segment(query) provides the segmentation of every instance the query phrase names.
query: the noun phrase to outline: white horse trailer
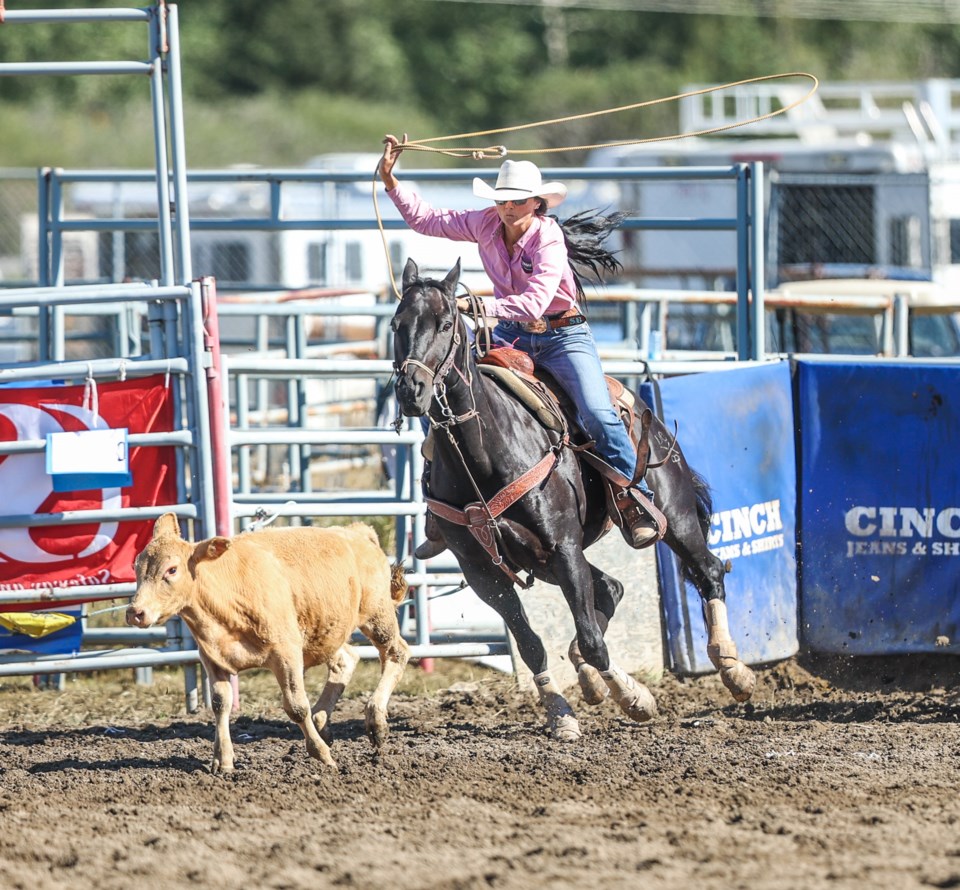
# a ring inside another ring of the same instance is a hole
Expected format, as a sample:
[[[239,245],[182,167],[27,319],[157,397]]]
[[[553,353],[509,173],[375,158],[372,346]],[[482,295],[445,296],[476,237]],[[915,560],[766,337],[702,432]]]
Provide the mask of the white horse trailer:
[[[592,154],[588,165],[602,168],[677,167],[724,167],[739,163],[763,162],[766,189],[766,265],[769,286],[800,278],[861,276],[866,277],[931,279],[946,284],[960,273],[960,165],[947,161],[927,162],[918,149],[899,144],[867,145],[851,143],[814,146],[796,141],[689,140],[671,147],[629,146],[598,150]],[[623,233],[623,260],[631,278],[642,286],[709,288],[729,283],[735,263],[735,233],[695,232],[680,238],[670,231],[639,231]],[[612,180],[596,187],[595,202],[645,216],[731,217],[736,195],[730,182]]]
[[[931,79],[904,83],[825,83],[806,101],[785,113],[737,129],[737,125],[791,105],[798,97],[798,87],[788,80],[740,85],[713,92],[701,84],[686,85],[680,107],[679,133],[692,133],[721,128],[725,135],[600,149],[587,162],[594,167],[726,166],[743,162],[763,162],[766,187],[766,268],[769,286],[796,279],[850,277],[911,278],[931,280],[950,288],[960,283],[960,155],[957,149],[960,124],[960,80]],[[732,235],[718,239],[705,233],[679,239],[664,231],[626,233],[624,258],[645,286],[713,287],[725,283],[734,264]],[[729,216],[730,192],[719,184],[658,181],[640,185],[606,183],[596,192],[602,202],[648,217],[668,212],[696,217]]]

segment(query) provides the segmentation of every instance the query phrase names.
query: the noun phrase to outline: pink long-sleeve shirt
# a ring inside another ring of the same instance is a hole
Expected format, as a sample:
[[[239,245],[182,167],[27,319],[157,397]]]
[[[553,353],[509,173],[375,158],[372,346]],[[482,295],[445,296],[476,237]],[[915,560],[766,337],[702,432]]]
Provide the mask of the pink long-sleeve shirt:
[[[561,228],[555,220],[539,215],[515,245],[512,255],[508,252],[503,235],[503,225],[494,206],[481,210],[458,211],[433,208],[414,191],[400,184],[387,192],[406,223],[417,233],[477,243],[482,264],[493,286],[494,296],[482,298],[485,313],[490,316],[515,321],[529,321],[564,312],[577,306],[576,289]]]

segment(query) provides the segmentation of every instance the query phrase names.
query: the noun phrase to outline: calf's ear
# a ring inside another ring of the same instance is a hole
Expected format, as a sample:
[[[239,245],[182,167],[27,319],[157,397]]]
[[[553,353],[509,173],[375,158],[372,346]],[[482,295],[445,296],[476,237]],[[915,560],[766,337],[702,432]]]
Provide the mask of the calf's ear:
[[[195,553],[195,558],[198,562],[206,559],[210,560],[214,560],[222,556],[231,547],[231,540],[225,537],[217,536],[201,543],[196,546]]]
[[[164,535],[171,536],[180,537],[180,527],[175,513],[166,513],[157,519],[154,526],[153,537],[154,539]]]

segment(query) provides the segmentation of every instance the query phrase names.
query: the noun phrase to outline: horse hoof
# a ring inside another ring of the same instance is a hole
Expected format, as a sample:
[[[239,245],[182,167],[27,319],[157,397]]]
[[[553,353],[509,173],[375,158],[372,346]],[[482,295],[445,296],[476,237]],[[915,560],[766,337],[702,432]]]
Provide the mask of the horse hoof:
[[[584,663],[578,668],[578,680],[584,701],[591,705],[598,705],[608,696],[609,690],[596,669]]]
[[[571,641],[568,651],[568,656],[572,665],[577,671],[579,685],[584,699],[587,704],[596,705],[602,702],[608,694],[608,690],[602,678],[597,670],[586,663],[580,652],[576,638]]]
[[[646,686],[638,682],[619,668],[615,667],[601,675],[621,710],[634,721],[645,722],[656,716],[658,711],[654,697]]]
[[[621,699],[618,703],[622,711],[635,722],[647,722],[657,715],[658,711],[655,699],[646,687],[641,687],[635,697]]]
[[[580,740],[582,735],[577,719],[571,714],[565,714],[552,721],[550,728],[551,737],[561,742],[576,742]]]
[[[739,704],[746,701],[752,696],[756,683],[756,677],[753,671],[740,661],[720,671],[722,682]]]

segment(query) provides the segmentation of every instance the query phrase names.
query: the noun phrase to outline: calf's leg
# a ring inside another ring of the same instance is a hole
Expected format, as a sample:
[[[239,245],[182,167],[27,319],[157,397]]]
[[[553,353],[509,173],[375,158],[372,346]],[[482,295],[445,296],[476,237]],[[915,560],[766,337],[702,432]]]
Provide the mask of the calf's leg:
[[[313,720],[321,738],[328,744],[333,740],[329,725],[332,712],[349,682],[360,659],[353,647],[345,643],[327,664],[328,676],[318,699],[312,710]]]
[[[359,628],[369,638],[378,651],[381,664],[381,674],[378,684],[367,703],[365,715],[365,729],[373,745],[380,748],[388,735],[387,713],[389,700],[402,675],[409,658],[409,646],[401,636],[393,602],[388,602]]]
[[[229,720],[234,698],[234,691],[231,681],[231,674],[218,668],[201,658],[203,665],[211,684],[211,700],[215,721],[214,753],[211,768],[211,773],[228,772],[234,770],[234,751],[230,735]]]
[[[320,736],[312,716],[309,700],[306,693],[303,675],[304,670],[302,655],[299,651],[295,654],[280,655],[269,665],[281,688],[283,708],[292,721],[298,725],[303,733],[309,755],[329,766],[336,767],[328,746]]]

